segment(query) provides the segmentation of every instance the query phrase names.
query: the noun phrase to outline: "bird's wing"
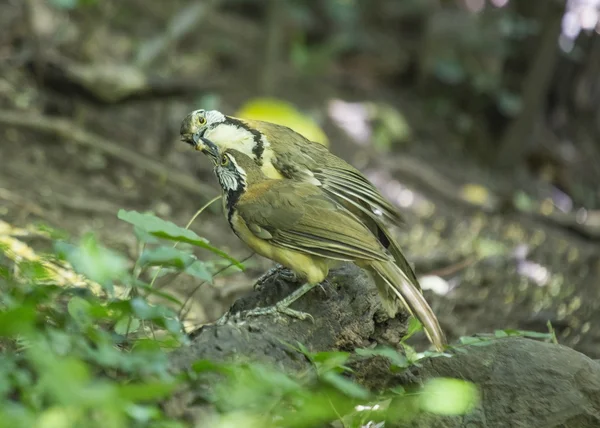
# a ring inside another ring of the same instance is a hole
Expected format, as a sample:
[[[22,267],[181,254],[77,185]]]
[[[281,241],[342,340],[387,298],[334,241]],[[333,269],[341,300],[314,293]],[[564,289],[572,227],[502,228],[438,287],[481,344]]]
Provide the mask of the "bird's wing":
[[[420,288],[418,280],[412,268],[406,259],[394,238],[382,220],[385,219],[397,225],[404,224],[404,220],[396,207],[389,202],[362,173],[340,158],[334,155],[326,148],[305,138],[301,135],[283,126],[256,120],[244,120],[248,125],[256,129],[267,137],[275,153],[272,162],[276,170],[284,177],[303,182],[311,182],[318,185],[337,201],[354,207],[372,219],[376,227],[381,242],[388,242],[387,247],[398,265],[416,287]]]
[[[324,165],[317,168],[313,171],[314,178],[321,182],[323,189],[339,198],[349,202],[358,201],[362,202],[362,206],[354,204],[357,208],[364,210],[365,205],[371,210],[365,214],[371,215],[374,214],[383,216],[389,220],[397,224],[402,224],[404,221],[398,210],[385,198],[381,194],[369,180],[357,170],[353,168],[349,168],[345,166]]]
[[[397,208],[388,201],[362,173],[332,153],[322,145],[311,141],[286,127],[266,122],[247,120],[247,124],[265,135],[276,153],[272,161],[274,166],[284,177],[307,182],[319,183],[330,194],[355,206],[370,216],[380,215],[397,224],[404,222]]]
[[[269,180],[251,187],[241,198],[236,207],[238,215],[242,218],[254,235],[275,245],[306,253],[339,260],[388,260],[389,258],[377,240],[363,224],[353,215],[326,195],[317,187],[309,184],[276,180]]]

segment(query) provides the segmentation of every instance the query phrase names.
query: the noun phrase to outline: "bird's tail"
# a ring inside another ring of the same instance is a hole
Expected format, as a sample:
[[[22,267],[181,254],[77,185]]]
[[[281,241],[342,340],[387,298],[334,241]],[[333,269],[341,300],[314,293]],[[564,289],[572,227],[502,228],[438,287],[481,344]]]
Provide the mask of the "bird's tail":
[[[397,297],[405,306],[413,316],[414,316],[423,324],[425,332],[431,343],[435,346],[438,351],[442,351],[447,342],[444,334],[435,315],[420,290],[402,270],[391,261],[373,261],[368,264],[375,272],[378,278],[375,280],[385,308],[389,311],[395,307],[393,296]],[[391,290],[392,296],[389,295]]]
[[[378,237],[380,242],[386,241],[387,245],[384,245],[394,259],[396,264],[411,283],[420,291],[421,287],[413,269],[404,255],[395,239],[388,228],[387,228],[379,222],[376,223]]]

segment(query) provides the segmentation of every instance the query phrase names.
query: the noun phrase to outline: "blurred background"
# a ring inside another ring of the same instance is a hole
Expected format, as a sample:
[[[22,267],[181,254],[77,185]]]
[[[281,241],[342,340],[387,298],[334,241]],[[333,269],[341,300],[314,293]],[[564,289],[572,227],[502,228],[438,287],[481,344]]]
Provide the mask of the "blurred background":
[[[406,215],[406,226],[396,232],[443,326],[451,337],[508,328],[555,332],[559,341],[600,359],[600,92],[600,0],[325,0],[317,2],[301,0],[5,0],[0,5],[0,219],[16,227],[41,222],[76,237],[93,230],[105,244],[133,256],[139,250],[130,226],[115,217],[120,208],[151,211],[182,226],[218,191],[208,160],[179,141],[179,125],[184,116],[193,109],[219,109],[224,113],[273,121],[290,126],[359,167]],[[197,289],[187,325],[194,326],[219,317],[271,263],[254,256],[245,273],[230,272]],[[231,233],[216,203],[190,227],[240,260],[251,254]],[[200,281],[180,276],[167,283],[172,291],[187,297]]]

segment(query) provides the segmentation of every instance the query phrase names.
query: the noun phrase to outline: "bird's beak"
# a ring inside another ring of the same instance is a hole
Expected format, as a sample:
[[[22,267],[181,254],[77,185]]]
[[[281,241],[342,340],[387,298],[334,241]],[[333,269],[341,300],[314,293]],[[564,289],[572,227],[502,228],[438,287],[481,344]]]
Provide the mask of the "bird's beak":
[[[213,142],[206,138],[202,137],[197,134],[194,134],[193,138],[195,145],[196,150],[200,150],[206,155],[211,158],[214,163],[218,163],[219,155],[219,150],[217,146]]]

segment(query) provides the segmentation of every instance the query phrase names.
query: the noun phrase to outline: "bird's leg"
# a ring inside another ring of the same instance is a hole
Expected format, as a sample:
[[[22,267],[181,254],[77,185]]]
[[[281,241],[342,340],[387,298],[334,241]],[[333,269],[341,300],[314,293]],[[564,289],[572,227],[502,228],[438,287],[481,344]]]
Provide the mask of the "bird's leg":
[[[259,277],[254,286],[254,290],[260,291],[263,285],[270,280],[273,276],[277,276],[288,282],[296,282],[297,280],[296,275],[290,270],[281,265],[277,264],[276,266],[270,269],[264,274]]]
[[[253,316],[270,315],[278,313],[286,314],[286,315],[303,320],[310,318],[314,322],[313,316],[308,313],[291,309],[289,306],[313,288],[316,284],[312,284],[306,283],[286,297],[274,305],[266,308],[259,308],[244,312],[244,316]]]

